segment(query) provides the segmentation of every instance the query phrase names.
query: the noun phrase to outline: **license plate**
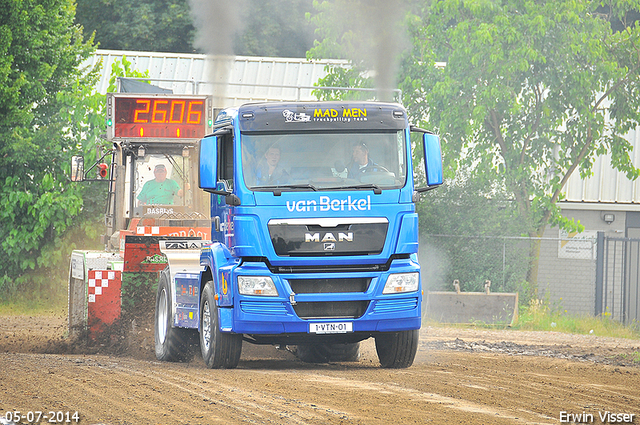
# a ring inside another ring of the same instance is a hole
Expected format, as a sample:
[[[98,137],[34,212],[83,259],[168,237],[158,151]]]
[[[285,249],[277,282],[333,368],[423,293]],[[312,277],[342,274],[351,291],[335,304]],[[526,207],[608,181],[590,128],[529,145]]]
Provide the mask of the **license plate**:
[[[353,332],[353,322],[332,322],[328,323],[309,323],[309,333],[321,334],[325,334],[348,333]]]

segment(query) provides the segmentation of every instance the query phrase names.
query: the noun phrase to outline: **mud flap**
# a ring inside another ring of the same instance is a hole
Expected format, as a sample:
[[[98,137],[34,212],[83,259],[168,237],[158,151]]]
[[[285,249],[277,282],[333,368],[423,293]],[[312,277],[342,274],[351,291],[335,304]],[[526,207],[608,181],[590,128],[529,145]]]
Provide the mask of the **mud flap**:
[[[223,332],[233,332],[233,308],[220,308],[218,309],[220,329]]]

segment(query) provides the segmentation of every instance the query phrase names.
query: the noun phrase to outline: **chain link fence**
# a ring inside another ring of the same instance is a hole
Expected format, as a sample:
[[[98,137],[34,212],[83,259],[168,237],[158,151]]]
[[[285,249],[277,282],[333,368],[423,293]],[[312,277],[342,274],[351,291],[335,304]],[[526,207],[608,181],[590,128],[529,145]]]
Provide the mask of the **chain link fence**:
[[[547,299],[561,309],[572,313],[593,314],[595,299],[596,237],[571,237],[547,238],[471,236],[422,234],[419,257],[422,266],[423,284],[427,291],[454,291],[453,281],[458,279],[462,292],[483,292],[487,280],[491,281],[491,292],[519,292],[521,303],[527,303],[534,297]],[[530,275],[538,285],[527,283]]]

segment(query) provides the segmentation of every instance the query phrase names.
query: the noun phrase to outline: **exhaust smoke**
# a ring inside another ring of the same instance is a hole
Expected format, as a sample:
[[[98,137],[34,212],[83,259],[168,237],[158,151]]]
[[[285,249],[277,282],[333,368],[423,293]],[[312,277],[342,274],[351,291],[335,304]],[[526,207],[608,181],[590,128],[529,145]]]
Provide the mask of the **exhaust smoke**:
[[[374,76],[379,100],[392,100],[393,96],[392,90],[398,87],[396,79],[399,65],[399,56],[407,43],[406,32],[402,25],[402,19],[405,15],[407,8],[404,1],[374,0],[335,0],[335,18],[342,20],[340,27],[347,30],[340,41],[343,45],[348,44],[347,50],[355,63],[362,62],[367,66],[372,66],[375,72]]]
[[[364,63],[367,68],[374,70],[374,76],[379,100],[393,100],[392,90],[397,88],[396,78],[399,64],[399,55],[407,44],[406,32],[401,24],[407,10],[406,0],[395,1],[383,0],[335,0],[332,19],[344,32],[338,41],[350,57],[356,63]],[[224,1],[220,0],[190,0],[191,12],[197,33],[194,45],[208,55],[211,62],[209,79],[213,84],[213,93],[217,107],[228,106],[223,104],[228,86],[229,75],[234,62],[233,44],[236,37],[243,29],[243,16],[251,10],[251,0]]]
[[[234,62],[233,42],[235,35],[241,28],[240,11],[245,4],[244,0],[225,1],[219,0],[190,0],[191,12],[196,30],[196,38],[193,46],[202,50],[209,58],[211,71],[209,78],[213,85],[214,107],[223,107],[227,88],[230,72]]]

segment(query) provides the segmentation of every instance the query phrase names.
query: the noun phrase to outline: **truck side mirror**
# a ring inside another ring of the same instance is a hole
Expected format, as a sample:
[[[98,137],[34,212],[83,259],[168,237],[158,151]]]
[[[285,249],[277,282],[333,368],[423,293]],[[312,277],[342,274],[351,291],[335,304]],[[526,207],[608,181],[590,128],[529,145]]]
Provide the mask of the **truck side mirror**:
[[[412,126],[410,131],[422,133],[422,139],[424,159],[424,163],[426,174],[426,179],[427,187],[415,188],[417,193],[428,191],[437,187],[443,183],[443,173],[441,147],[439,137],[427,130]]]
[[[443,184],[443,177],[442,158],[440,140],[438,136],[430,133],[423,133],[423,144],[427,185],[431,188]]]
[[[218,162],[217,155],[217,137],[213,136],[209,136],[202,139],[199,143],[199,187],[206,191],[215,191],[217,188],[217,166]]]
[[[72,156],[71,161],[71,181],[76,182],[80,182],[84,180],[84,156]]]

